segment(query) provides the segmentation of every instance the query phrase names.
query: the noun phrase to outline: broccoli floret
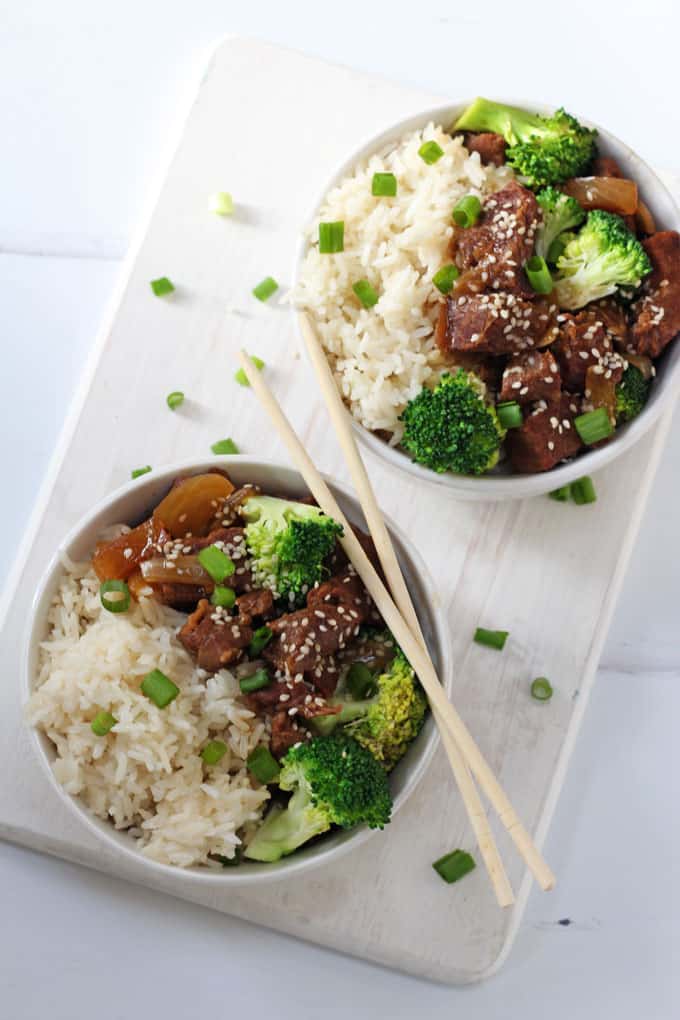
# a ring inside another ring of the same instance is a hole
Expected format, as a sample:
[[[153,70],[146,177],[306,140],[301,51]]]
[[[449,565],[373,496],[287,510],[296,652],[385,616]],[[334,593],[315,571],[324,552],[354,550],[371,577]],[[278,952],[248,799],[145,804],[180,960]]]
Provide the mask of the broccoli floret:
[[[287,807],[276,806],[272,808],[245,851],[245,857],[255,860],[271,862],[291,853],[312,838],[325,832],[334,824],[347,829],[363,823],[373,828],[383,828],[390,820],[392,799],[385,771],[366,749],[350,736],[341,733],[316,737],[289,750],[283,760],[278,786],[285,791],[293,791]]]
[[[480,379],[472,373],[459,369],[455,376],[445,372],[434,390],[424,388],[419,395],[410,401],[400,416],[404,424],[402,444],[414,460],[439,473],[450,471],[462,474],[479,475],[493,468],[498,460],[500,444],[505,435],[494,408],[485,402],[486,388]]]
[[[586,214],[577,200],[550,186],[538,192],[536,197],[542,212],[542,219],[536,232],[535,250],[537,255],[547,260],[552,243],[565,231],[569,231],[578,226],[584,221]]]
[[[322,579],[325,569],[324,562],[333,549],[337,538],[344,532],[341,526],[317,507],[268,496],[253,496],[242,506],[241,515],[246,521],[245,538],[255,582],[292,602],[301,602],[309,589]]]
[[[374,696],[361,700],[339,698],[331,700],[331,704],[342,704],[341,712],[335,715],[315,717],[311,725],[322,732],[329,732],[340,725],[376,758],[388,772],[396,765],[420,731],[427,711],[427,701],[413,670],[402,651],[398,650],[394,659],[386,671],[377,677],[376,683],[377,690]]]
[[[596,131],[585,128],[572,116],[560,108],[550,117],[531,114],[524,110],[501,104],[482,98],[477,98],[455,123],[454,130],[487,131],[502,134],[509,147],[506,153],[507,160],[531,187],[558,184],[583,172],[594,157]]]
[[[589,213],[585,224],[573,239],[569,241],[557,264],[558,274],[555,284],[555,295],[561,308],[578,309],[590,302],[600,299],[615,292],[617,287],[636,288],[651,270],[651,263],[642,245],[625,225],[620,216],[600,210],[594,210]]]
[[[651,383],[635,365],[629,364],[615,389],[616,397],[616,415],[617,423],[628,422],[637,416],[642,410],[648,398]]]

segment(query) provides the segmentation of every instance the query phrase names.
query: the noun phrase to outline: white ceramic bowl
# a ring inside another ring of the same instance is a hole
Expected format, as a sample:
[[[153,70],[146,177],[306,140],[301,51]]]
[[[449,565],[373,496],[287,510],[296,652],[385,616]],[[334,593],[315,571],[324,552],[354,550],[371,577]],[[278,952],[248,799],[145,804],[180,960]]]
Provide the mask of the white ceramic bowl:
[[[440,475],[412,461],[406,453],[389,445],[352,419],[356,434],[363,446],[386,464],[409,474],[419,481],[432,483],[449,490],[458,498],[476,500],[516,499],[545,493],[598,470],[627,450],[645,434],[678,392],[680,385],[680,342],[671,343],[657,363],[657,374],[646,407],[636,419],[617,430],[615,438],[604,447],[582,454],[571,461],[546,472],[526,475],[512,474],[508,466],[480,478],[449,473]],[[651,168],[627,145],[601,127],[577,115],[583,124],[597,128],[599,152],[616,159],[625,173],[638,183],[640,195],[654,215],[658,228],[680,230],[680,210],[665,186]],[[309,217],[310,222],[330,191],[359,163],[391,143],[397,143],[404,135],[423,127],[431,121],[446,128],[453,125],[471,99],[423,111],[393,124],[367,141],[347,158],[326,183]],[[500,101],[544,114],[553,113],[553,108],[531,101],[495,97]],[[308,245],[304,236],[298,246],[295,274],[297,284]]]
[[[63,571],[61,556],[63,552],[76,561],[89,557],[102,528],[121,522],[133,525],[144,519],[165,494],[174,478],[223,466],[237,485],[252,481],[267,490],[294,497],[302,496],[307,490],[300,476],[293,470],[270,462],[254,461],[241,455],[202,462],[184,461],[153,472],[120,488],[98,504],[65,537],[45,570],[42,583],[34,599],[25,636],[23,663],[23,698],[27,700],[35,684],[40,643],[47,635],[47,613]],[[367,840],[374,832],[364,826],[353,830],[334,832],[307,848],[274,864],[242,863],[238,868],[215,870],[199,867],[181,870],[182,876],[200,883],[239,885],[288,877],[334,859]],[[422,628],[439,674],[449,691],[452,680],[449,634],[446,621],[432,598],[433,585],[422,560],[410,541],[392,522],[388,521],[408,587],[414,598]],[[140,854],[132,838],[91,813],[79,799],[66,793],[54,777],[51,765],[55,757],[54,745],[42,732],[31,729],[32,744],[49,778],[54,791],[97,837],[122,854],[131,855],[147,871],[177,874],[179,869],[157,863]],[[390,777],[395,814],[406,801],[424,774],[437,746],[438,734],[430,716],[417,739]],[[344,488],[326,478],[349,521],[365,527],[362,514],[355,499]],[[380,838],[390,838],[389,825]]]

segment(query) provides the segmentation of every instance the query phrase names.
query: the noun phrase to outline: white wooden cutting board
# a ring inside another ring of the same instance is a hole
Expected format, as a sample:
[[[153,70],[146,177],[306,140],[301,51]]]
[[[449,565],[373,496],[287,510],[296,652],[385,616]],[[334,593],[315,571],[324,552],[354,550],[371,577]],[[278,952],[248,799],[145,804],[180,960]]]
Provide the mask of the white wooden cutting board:
[[[306,362],[300,358],[288,309],[274,301],[262,306],[250,296],[251,287],[267,275],[289,284],[295,245],[303,220],[337,161],[385,124],[445,100],[249,40],[231,39],[221,44],[209,63],[145,234],[129,263],[113,315],[94,352],[6,595],[6,614],[0,638],[0,836],[328,946],[443,982],[464,983],[489,975],[508,953],[531,883],[503,833],[498,836],[519,901],[512,911],[499,911],[482,867],[455,887],[444,886],[429,864],[448,849],[474,844],[442,752],[415,794],[387,831],[331,866],[285,882],[226,892],[203,888],[184,873],[150,880],[134,861],[114,859],[56,799],[33,756],[20,716],[19,663],[25,621],[39,574],[60,538],[95,501],[129,478],[131,467],[205,455],[214,440],[231,435],[248,455],[286,459],[252,393],[233,384],[233,352],[242,345],[267,360],[269,379],[320,468],[341,479],[346,475]],[[508,505],[457,503],[440,488],[424,488],[370,460],[369,469],[383,507],[408,531],[428,564],[453,633],[456,703],[529,829],[542,842],[554,808],[667,427],[667,419],[634,450],[597,477],[598,503],[583,509],[542,498]],[[503,655],[472,644],[471,636],[477,624],[512,631]],[[238,206],[235,216],[224,220],[207,212],[208,196],[216,190],[230,190]],[[528,697],[529,681],[541,673],[549,675],[557,693],[547,706]],[[167,300],[153,298],[148,281],[164,274],[177,284],[177,293]],[[165,409],[164,397],[179,388],[191,399],[176,415]]]

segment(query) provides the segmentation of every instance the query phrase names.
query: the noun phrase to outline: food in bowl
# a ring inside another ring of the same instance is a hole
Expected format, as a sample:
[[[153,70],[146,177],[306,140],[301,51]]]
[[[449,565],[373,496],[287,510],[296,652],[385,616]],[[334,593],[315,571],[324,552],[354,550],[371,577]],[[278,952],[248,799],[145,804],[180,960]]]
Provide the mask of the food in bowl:
[[[67,562],[48,614],[48,633],[42,643],[37,677],[27,708],[28,718],[55,746],[54,775],[67,791],[98,816],[132,836],[142,854],[165,865],[227,867],[242,860],[273,862],[332,830],[364,824],[380,829],[391,820],[390,773],[420,731],[426,715],[426,700],[413,671],[393,640],[338,542],[342,528],[310,502],[286,499],[250,484],[235,486],[225,472],[217,469],[178,479],[145,520],[108,528],[86,563]],[[376,557],[370,539],[358,533],[370,556]]]
[[[655,362],[680,331],[680,234],[658,229],[636,186],[612,158],[598,152],[596,133],[562,110],[545,117],[480,98],[461,114],[450,131],[433,122],[368,157],[327,194],[311,227],[295,293],[296,304],[311,314],[346,404],[358,423],[433,472],[476,476],[494,472],[541,473],[609,441],[643,409],[654,381]]]

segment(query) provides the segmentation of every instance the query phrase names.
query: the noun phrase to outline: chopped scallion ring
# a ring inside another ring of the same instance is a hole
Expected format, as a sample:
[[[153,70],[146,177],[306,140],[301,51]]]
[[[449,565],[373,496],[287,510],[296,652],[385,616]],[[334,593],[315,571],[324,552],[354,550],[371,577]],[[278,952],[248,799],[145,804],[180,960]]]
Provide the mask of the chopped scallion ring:
[[[446,883],[451,884],[457,881],[476,867],[475,862],[470,854],[460,849],[457,849],[452,852],[442,857],[433,863],[433,867]]]
[[[269,275],[253,288],[252,293],[256,298],[262,302],[267,300],[278,290],[279,286],[275,279]]]
[[[394,174],[390,172],[379,172],[373,174],[372,183],[372,195],[379,197],[394,197],[397,193],[397,180]]]
[[[251,386],[245,372],[242,368],[239,368],[234,376],[235,380],[241,385],[247,387]],[[250,360],[260,372],[265,366],[265,362],[257,356],[250,355]]]
[[[448,264],[441,267],[434,275],[432,279],[435,286],[444,294],[448,294],[452,290],[454,282],[457,280],[460,274],[458,268],[452,264]]]
[[[548,679],[544,677],[540,677],[535,679],[534,679],[531,685],[531,695],[535,700],[544,701],[549,701],[553,694],[553,689]]]
[[[267,747],[260,745],[253,750],[246,762],[248,768],[259,782],[265,785],[273,782],[278,778],[280,771],[280,766]]]
[[[116,579],[110,579],[103,582],[100,586],[100,600],[103,608],[112,613],[122,613],[127,611],[130,605],[131,598],[128,586],[125,581]]]
[[[166,398],[167,407],[174,411],[183,404],[185,398],[183,392],[179,391],[172,391]]]
[[[135,479],[143,475],[152,471],[152,467],[149,465],[139,468],[131,470],[131,479]]]
[[[571,495],[574,502],[578,505],[583,505],[596,502],[597,498],[596,491],[592,479],[588,476],[584,476],[571,484]]]
[[[225,608],[232,608],[236,600],[236,593],[232,588],[220,585],[216,585],[211,595],[210,602],[216,606],[221,606]]]
[[[217,455],[225,455],[238,454],[239,450],[235,442],[230,438],[220,440],[211,445],[211,451]]]
[[[172,702],[179,695],[179,689],[176,684],[158,669],[154,669],[143,678],[141,685],[141,689],[145,696],[149,698],[156,706],[162,709]]]
[[[426,164],[431,165],[435,163],[444,155],[444,151],[436,141],[431,140],[423,143],[419,149],[418,154]]]
[[[224,216],[233,214],[234,208],[233,198],[229,192],[217,192],[210,197],[209,204],[209,210],[214,213]]]
[[[251,658],[256,658],[272,639],[273,635],[273,631],[268,626],[262,626],[254,630],[248,653]]]
[[[239,683],[241,692],[245,694],[249,694],[268,686],[271,682],[271,678],[268,673],[264,668],[258,668],[252,675],[242,678]]]
[[[212,766],[218,764],[227,752],[227,745],[223,742],[219,740],[210,740],[203,748],[201,752],[201,757],[205,764]]]
[[[474,641],[484,646],[498,650],[502,650],[510,633],[506,631],[495,631],[482,628],[477,628],[474,635]]]
[[[472,195],[466,195],[456,205],[453,210],[452,217],[457,226],[464,228],[468,228],[474,225],[479,217],[482,208],[480,199],[476,196]]]
[[[150,282],[151,289],[156,296],[165,296],[173,292],[175,288],[172,282],[166,277],[162,277]]]
[[[551,293],[553,288],[553,281],[548,267],[544,259],[539,256],[533,256],[525,263],[524,267],[527,277],[532,288],[536,293],[546,295]]]
[[[216,583],[219,584],[234,573],[235,569],[235,565],[229,556],[214,544],[199,551],[198,556],[199,561],[205,570]]]
[[[91,722],[91,729],[94,734],[98,736],[103,736],[107,735],[118,720],[108,711],[100,711]]]
[[[344,221],[319,223],[319,253],[326,254],[338,253],[344,251]]]
[[[352,288],[355,294],[363,306],[368,309],[374,306],[379,301],[379,296],[373,287],[367,279],[363,279],[353,284]]]
[[[519,404],[514,401],[501,402],[496,406],[496,410],[500,424],[503,428],[508,429],[521,427],[523,423],[523,415]]]
[[[609,417],[607,409],[603,407],[599,407],[576,417],[574,421],[575,427],[581,439],[585,445],[591,445],[609,437],[614,431],[614,427]]]

